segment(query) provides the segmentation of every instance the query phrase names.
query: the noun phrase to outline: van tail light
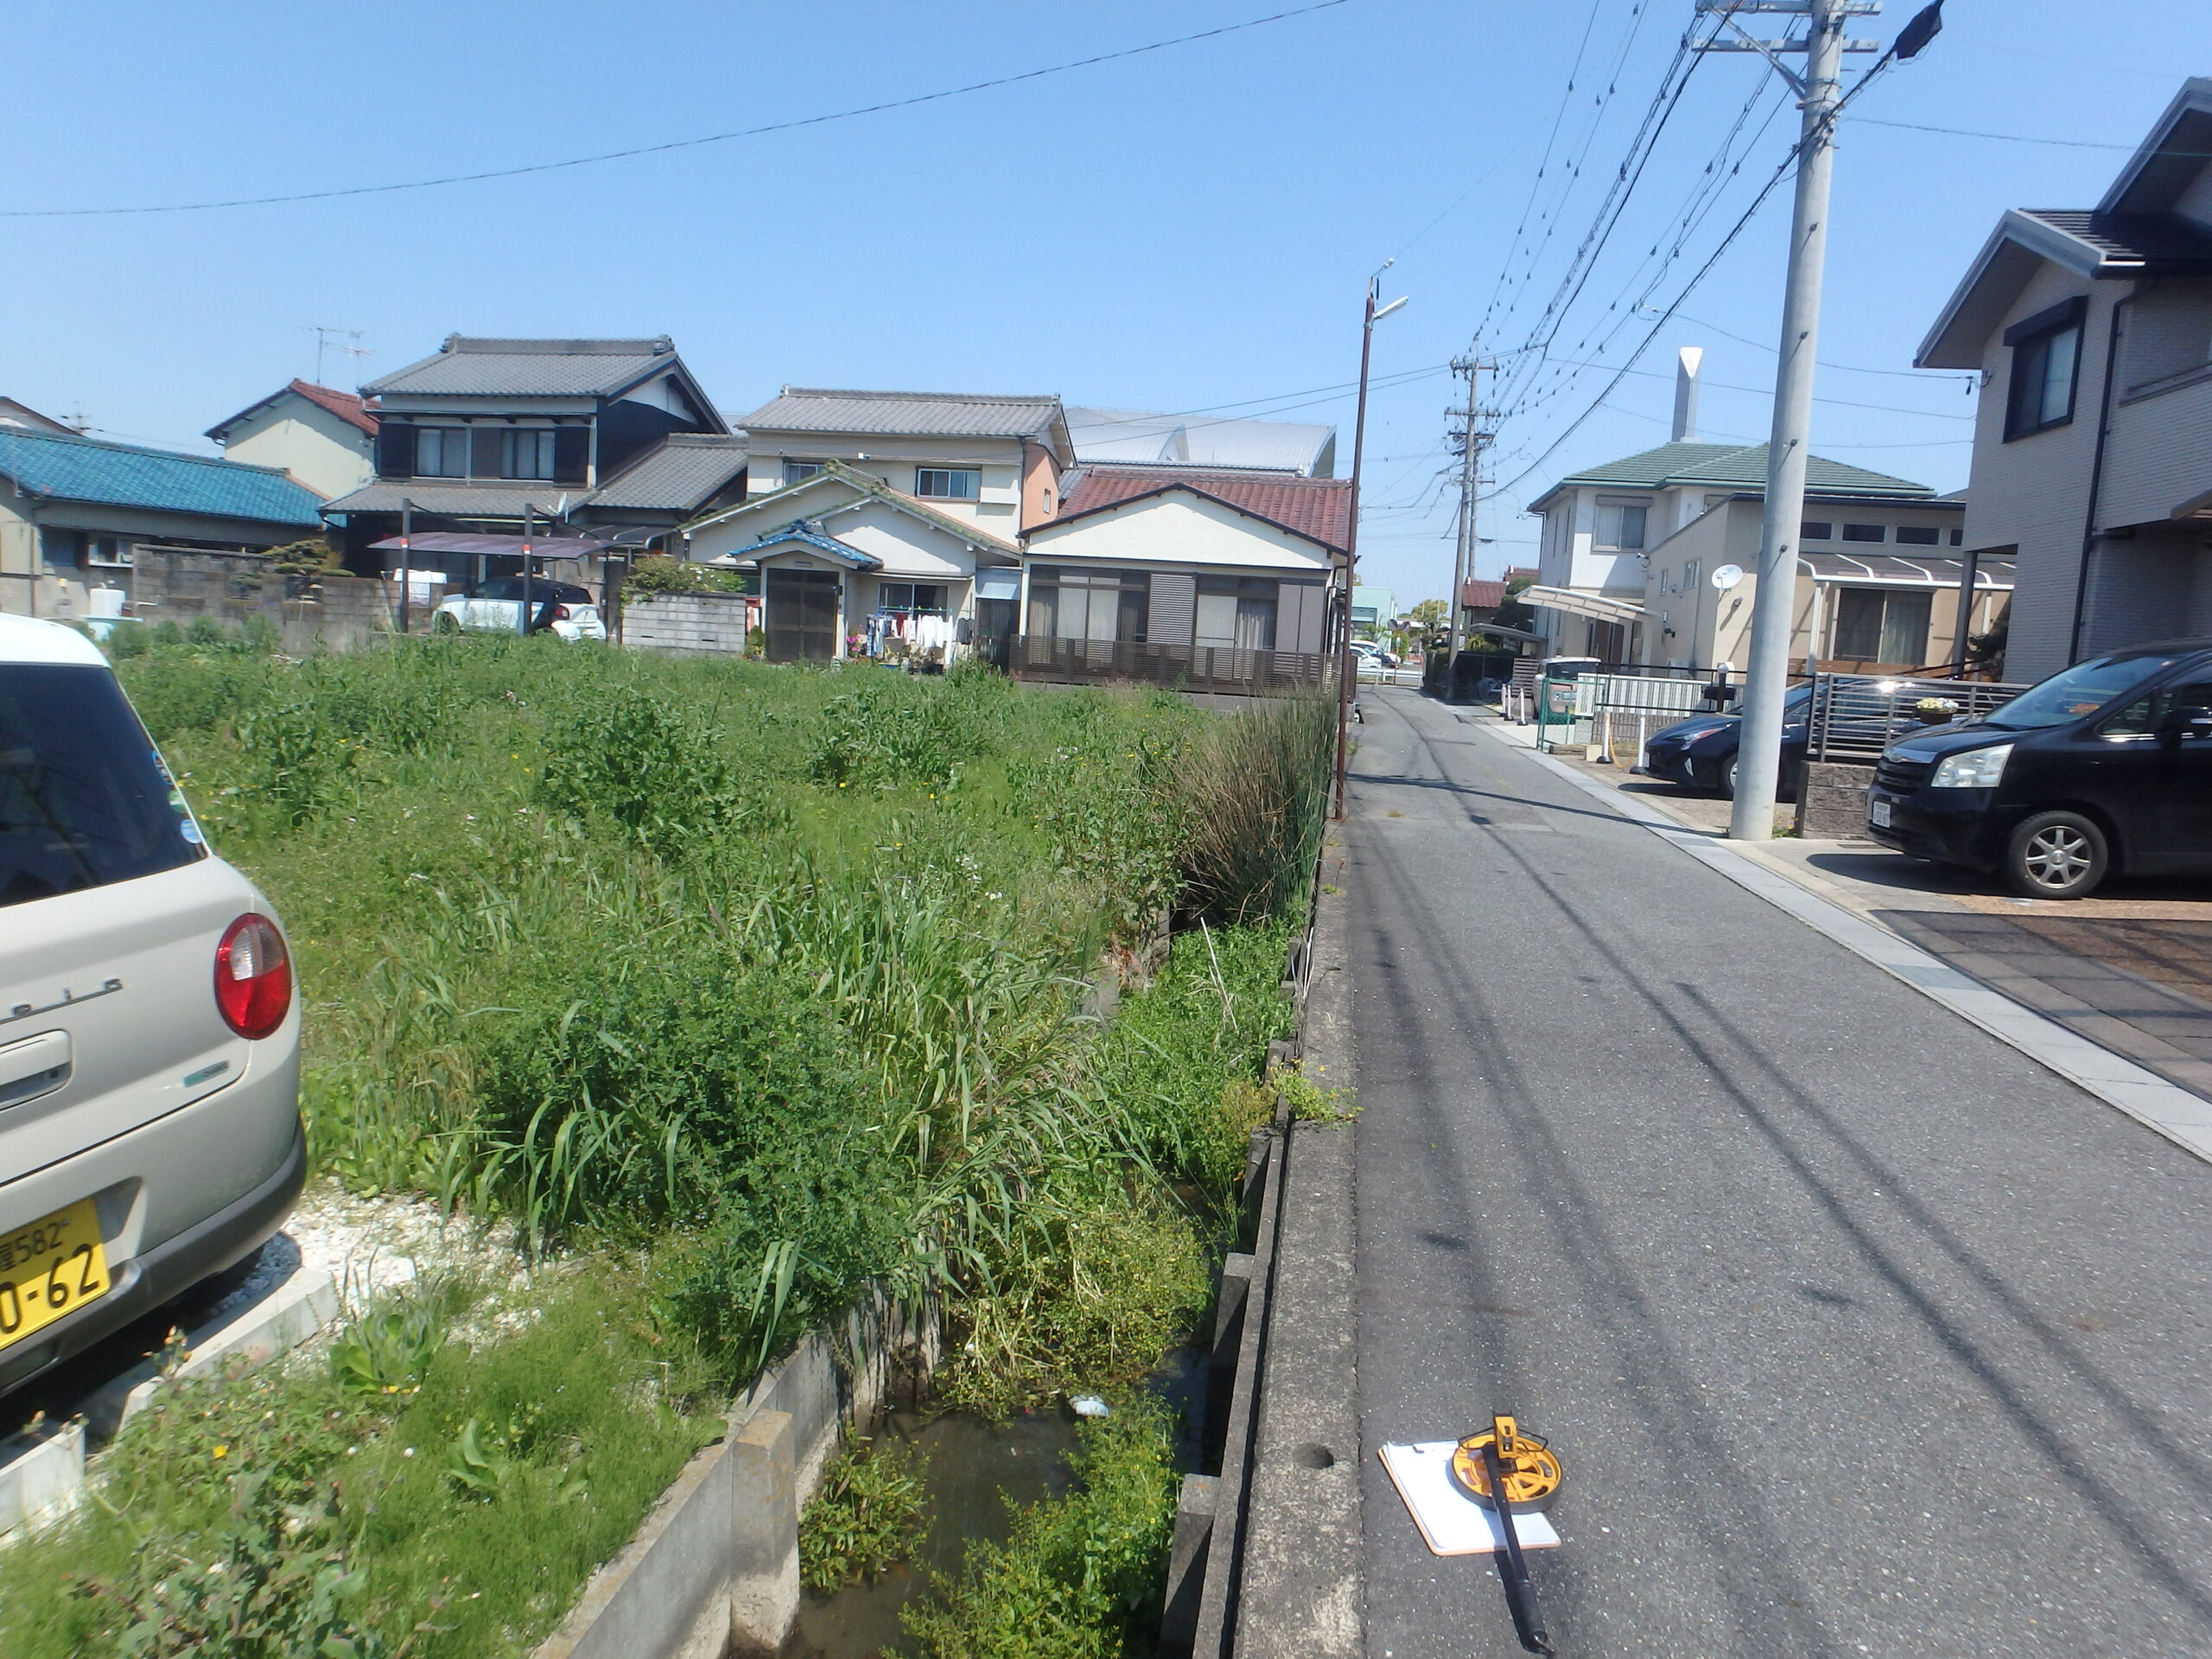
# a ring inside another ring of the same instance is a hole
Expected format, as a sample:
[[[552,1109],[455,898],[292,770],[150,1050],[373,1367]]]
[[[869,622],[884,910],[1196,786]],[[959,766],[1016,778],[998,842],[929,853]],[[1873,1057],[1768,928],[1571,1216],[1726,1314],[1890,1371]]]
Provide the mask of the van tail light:
[[[554,619],[559,620],[571,620],[571,612],[569,607],[565,604],[556,605],[553,613]]]
[[[286,944],[278,926],[266,916],[251,912],[239,916],[224,932],[217,950],[213,971],[216,1002],[225,1021],[238,1035],[252,1040],[268,1037],[280,1027],[289,1009],[293,994],[292,972]]]

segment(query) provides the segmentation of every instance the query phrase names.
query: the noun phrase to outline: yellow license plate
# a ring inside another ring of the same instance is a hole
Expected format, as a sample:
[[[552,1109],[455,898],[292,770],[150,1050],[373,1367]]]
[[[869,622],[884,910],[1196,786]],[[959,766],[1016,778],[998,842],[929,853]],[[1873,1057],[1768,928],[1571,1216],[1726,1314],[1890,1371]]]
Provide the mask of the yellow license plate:
[[[87,1198],[0,1237],[0,1350],[27,1338],[75,1308],[104,1295],[111,1287],[94,1201]]]

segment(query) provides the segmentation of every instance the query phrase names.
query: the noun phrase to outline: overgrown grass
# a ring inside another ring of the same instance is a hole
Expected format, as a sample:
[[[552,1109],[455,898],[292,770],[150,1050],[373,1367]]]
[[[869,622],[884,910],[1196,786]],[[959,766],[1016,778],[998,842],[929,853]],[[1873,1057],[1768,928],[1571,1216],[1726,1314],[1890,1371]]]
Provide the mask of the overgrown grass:
[[[0,1650],[14,1659],[62,1659],[86,1654],[265,1656],[491,1656],[523,1650],[556,1624],[593,1568],[625,1542],[645,1508],[721,1426],[710,1375],[681,1327],[653,1320],[639,1263],[602,1255],[587,1271],[542,1277],[524,1329],[465,1340],[454,1327],[468,1300],[448,1292],[372,1313],[423,1319],[437,1340],[398,1344],[412,1359],[365,1385],[359,1348],[340,1344],[330,1363],[165,1390],[104,1455],[89,1506],[70,1522],[9,1550],[0,1603]]]
[[[1203,1314],[1224,1204],[1265,1100],[1262,1053],[1289,1020],[1275,981],[1320,823],[1321,720],[1302,702],[1224,720],[1166,695],[1029,690],[976,672],[934,679],[653,658],[533,639],[428,639],[359,656],[288,664],[257,641],[202,628],[142,639],[118,668],[219,849],[264,886],[284,916],[302,975],[310,1142],[320,1166],[358,1191],[413,1191],[480,1217],[502,1216],[580,1286],[616,1274],[614,1294],[560,1291],[527,1332],[472,1352],[429,1340],[443,1325],[422,1306],[385,1308],[348,1338],[332,1376],[181,1395],[117,1447],[111,1512],[0,1565],[0,1653],[93,1650],[137,1621],[181,1652],[221,1617],[266,1623],[269,1651],[492,1653],[526,1645],[627,1533],[699,1436],[693,1402],[734,1384],[871,1281],[942,1298],[954,1324],[953,1397],[1001,1411],[1080,1389],[1130,1389]],[[1085,1454],[1093,1503],[1036,1526],[963,1594],[966,1606],[1090,1562],[1039,1628],[1115,1631],[1145,1618],[1135,1562],[1154,1545],[1134,1494],[1173,1480],[1139,1409]],[[1189,922],[1160,979],[1103,1025],[1084,1011],[1103,954],[1133,961],[1172,911]]]
[[[1140,1399],[1121,1406],[1108,1418],[1084,1423],[1072,1462],[1078,1486],[1065,1496],[1019,1511],[1007,1543],[973,1542],[958,1576],[938,1580],[931,1596],[901,1613],[925,1659],[1115,1659],[1150,1651],[1149,1634],[1156,1625],[1178,1485],[1169,1421],[1158,1406]]]
[[[921,1540],[925,1529],[923,1459],[916,1453],[891,1449],[880,1442],[861,1440],[846,1447],[824,1471],[821,1487],[800,1516],[799,1542],[802,1583],[820,1593],[868,1580],[905,1559]]]

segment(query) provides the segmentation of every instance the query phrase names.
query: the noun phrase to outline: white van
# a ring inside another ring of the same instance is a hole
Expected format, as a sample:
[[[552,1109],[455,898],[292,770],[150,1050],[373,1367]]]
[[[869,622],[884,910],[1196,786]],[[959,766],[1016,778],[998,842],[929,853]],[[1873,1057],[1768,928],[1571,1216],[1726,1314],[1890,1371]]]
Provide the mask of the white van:
[[[102,655],[83,635],[55,624],[0,614],[0,1393],[15,1387],[209,1275],[244,1262],[283,1224],[303,1184],[306,1160],[298,1109],[300,1019],[288,949],[269,903],[241,874],[213,854]]]

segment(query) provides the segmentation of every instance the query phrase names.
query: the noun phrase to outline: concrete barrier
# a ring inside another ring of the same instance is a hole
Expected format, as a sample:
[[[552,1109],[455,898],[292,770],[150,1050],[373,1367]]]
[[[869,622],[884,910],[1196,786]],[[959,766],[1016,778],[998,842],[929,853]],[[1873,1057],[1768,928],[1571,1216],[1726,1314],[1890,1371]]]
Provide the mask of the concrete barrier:
[[[247,1307],[185,1334],[181,1363],[167,1355],[151,1358],[103,1385],[86,1399],[85,1419],[98,1439],[108,1440],[171,1382],[233,1370],[251,1371],[310,1338],[336,1318],[340,1306],[336,1286],[327,1272],[296,1272]]]
[[[81,1499],[86,1466],[84,1424],[73,1421],[56,1429],[23,1433],[0,1442],[0,1547],[40,1529],[73,1511]]]

